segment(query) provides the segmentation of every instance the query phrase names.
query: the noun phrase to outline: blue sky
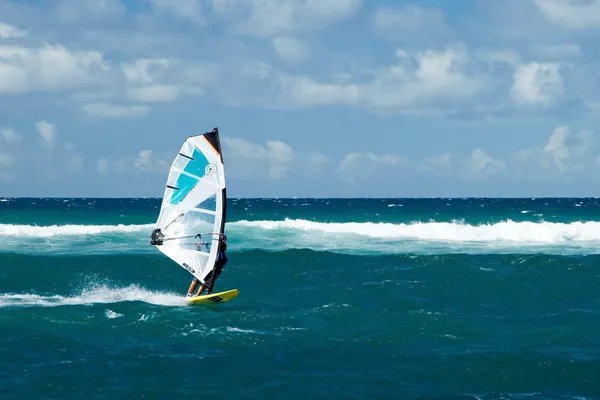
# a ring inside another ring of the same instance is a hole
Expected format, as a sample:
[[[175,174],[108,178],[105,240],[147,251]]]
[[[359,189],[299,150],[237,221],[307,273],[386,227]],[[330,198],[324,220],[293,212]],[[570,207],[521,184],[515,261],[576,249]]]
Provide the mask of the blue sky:
[[[600,81],[597,46],[600,35],[600,0],[561,0],[447,1],[309,0],[98,0],[14,1],[0,0],[0,196],[135,196],[162,196],[168,167],[186,136],[220,127],[230,197],[340,196],[374,197],[515,196],[600,196],[600,152],[595,143],[600,117]]]

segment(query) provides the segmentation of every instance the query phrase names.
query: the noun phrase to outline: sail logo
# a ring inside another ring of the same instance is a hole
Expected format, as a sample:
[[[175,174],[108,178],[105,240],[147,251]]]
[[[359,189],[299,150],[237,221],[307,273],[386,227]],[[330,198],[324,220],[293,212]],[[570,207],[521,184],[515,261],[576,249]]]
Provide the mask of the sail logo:
[[[210,164],[205,167],[205,174],[207,175],[211,175],[216,173],[217,169],[217,168],[214,164]]]
[[[189,264],[183,263],[182,266],[190,272],[193,273],[195,273],[195,270],[188,265]]]

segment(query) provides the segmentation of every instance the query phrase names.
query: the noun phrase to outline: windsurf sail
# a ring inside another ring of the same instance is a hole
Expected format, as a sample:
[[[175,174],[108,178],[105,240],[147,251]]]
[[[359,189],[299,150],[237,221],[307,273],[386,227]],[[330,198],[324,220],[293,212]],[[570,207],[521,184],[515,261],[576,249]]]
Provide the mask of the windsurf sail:
[[[223,159],[218,128],[214,128],[211,132],[191,136],[186,139],[170,168],[158,218],[151,236],[151,244],[164,254],[204,283],[207,275],[213,268],[220,245],[219,237],[224,236],[226,216],[226,186]]]

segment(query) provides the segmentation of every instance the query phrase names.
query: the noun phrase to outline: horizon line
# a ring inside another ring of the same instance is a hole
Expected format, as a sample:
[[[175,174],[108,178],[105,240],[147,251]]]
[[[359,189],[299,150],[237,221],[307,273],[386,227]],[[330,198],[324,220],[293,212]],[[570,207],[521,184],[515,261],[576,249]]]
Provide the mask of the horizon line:
[[[246,197],[228,197],[227,200],[270,200],[274,199],[281,200],[299,200],[303,199],[308,200],[343,200],[394,200],[427,199],[521,199],[598,199],[600,196],[409,196],[399,197],[381,196],[363,197],[341,196],[319,196],[315,197],[295,196],[269,196],[265,197],[251,196]],[[0,200],[11,199],[11,200],[28,199],[80,199],[84,200],[93,199],[112,199],[117,200],[124,199],[129,200],[134,199],[139,200],[139,199],[162,200],[162,196],[157,197],[151,196],[134,197],[130,196],[107,196],[103,197],[89,196],[0,196]]]

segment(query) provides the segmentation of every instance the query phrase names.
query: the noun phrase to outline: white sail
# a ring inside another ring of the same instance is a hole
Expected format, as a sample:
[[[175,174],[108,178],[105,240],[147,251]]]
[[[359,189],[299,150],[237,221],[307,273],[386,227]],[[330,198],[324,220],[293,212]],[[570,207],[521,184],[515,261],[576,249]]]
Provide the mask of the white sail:
[[[189,137],[185,140],[170,169],[157,222],[152,234],[151,244],[204,283],[207,275],[213,268],[219,248],[219,239],[224,233],[226,210],[226,183],[218,129],[214,127],[213,131]]]

